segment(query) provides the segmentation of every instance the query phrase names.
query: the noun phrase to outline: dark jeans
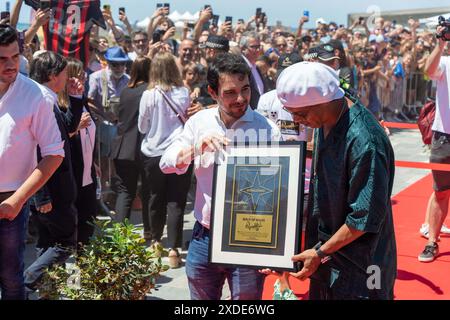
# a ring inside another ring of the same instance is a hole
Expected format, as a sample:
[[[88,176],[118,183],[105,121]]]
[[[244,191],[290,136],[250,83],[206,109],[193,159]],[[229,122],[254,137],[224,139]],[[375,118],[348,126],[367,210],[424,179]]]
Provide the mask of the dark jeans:
[[[24,300],[25,296],[24,277],[23,278],[24,263],[25,235],[27,219],[29,212],[29,205],[26,204],[16,218],[12,221],[4,219],[0,219],[0,284],[2,300]]]
[[[37,260],[25,270],[25,283],[27,287],[33,290],[37,289],[38,284],[42,276],[47,268],[55,264],[62,264],[71,255],[77,244],[77,211],[73,205],[69,205],[63,207],[55,206],[50,213],[44,214],[33,212],[36,216],[36,220],[39,236],[36,246],[39,252],[39,256]]]
[[[183,219],[187,195],[190,186],[192,171],[192,165],[185,175],[170,174],[166,175],[160,170],[159,164],[161,157],[156,157],[150,158],[143,156],[144,172],[142,184],[142,192],[149,199],[148,204],[148,209],[150,221],[150,231],[152,240],[160,241],[162,236],[164,227],[167,219],[168,248],[177,248],[182,246],[183,224]]]
[[[192,239],[189,248],[186,263],[186,272],[188,279],[189,288],[192,300],[220,300],[224,283],[227,279],[231,293],[232,300],[261,300],[265,276],[254,269],[238,267],[238,268],[220,266],[211,264],[208,258],[210,238],[209,230],[203,227],[200,223],[196,222],[193,231]]]
[[[115,206],[116,215],[114,219],[117,222],[122,222],[126,219],[130,219],[133,200],[136,198],[139,177],[143,177],[143,169],[141,161],[119,160],[115,159],[114,162],[116,170],[116,173],[120,180],[118,187],[118,195],[116,201],[116,208]],[[150,225],[148,211],[148,194],[144,194],[141,190],[142,214],[144,227],[144,231],[150,232]]]

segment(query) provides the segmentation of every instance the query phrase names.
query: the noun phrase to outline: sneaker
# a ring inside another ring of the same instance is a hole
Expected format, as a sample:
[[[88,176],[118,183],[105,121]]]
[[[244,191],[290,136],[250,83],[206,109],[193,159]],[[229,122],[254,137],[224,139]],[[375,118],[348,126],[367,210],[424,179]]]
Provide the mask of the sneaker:
[[[421,262],[431,262],[435,260],[439,253],[439,248],[436,242],[432,244],[427,244],[425,247],[424,251],[418,256],[418,260]]]
[[[274,300],[298,300],[298,299],[294,292],[290,289],[285,289],[281,294],[280,287],[280,281],[277,279],[274,285],[273,301]]]
[[[422,224],[421,228],[420,229],[420,233],[422,236],[423,237],[428,239],[429,235],[429,225],[427,224]]]
[[[443,224],[440,231],[442,234],[449,234],[450,236],[450,228],[449,228],[445,225]]]
[[[429,237],[429,224],[422,224],[421,228],[420,229],[420,233],[424,238],[428,239]],[[442,225],[440,232],[440,233],[445,234],[450,234],[450,227],[449,229],[446,225]],[[438,240],[440,240],[440,237],[438,237]]]

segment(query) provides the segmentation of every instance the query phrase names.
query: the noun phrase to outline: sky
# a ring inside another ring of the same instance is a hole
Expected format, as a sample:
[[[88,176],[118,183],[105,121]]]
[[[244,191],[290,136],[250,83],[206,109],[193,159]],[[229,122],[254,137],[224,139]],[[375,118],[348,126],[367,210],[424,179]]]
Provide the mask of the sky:
[[[307,0],[298,1],[294,0],[171,0],[173,1],[164,0],[163,2],[167,2],[171,4],[171,11],[176,10],[182,13],[186,11],[196,12],[206,4],[212,5],[215,14],[219,14],[222,18],[226,16],[233,16],[235,21],[240,18],[247,19],[255,14],[256,7],[261,7],[268,16],[270,25],[275,25],[277,20],[283,21],[284,25],[296,26],[305,9],[310,11],[310,21],[305,27],[313,27],[313,21],[319,18],[324,18],[326,22],[333,21],[339,24],[346,24],[348,14],[352,13],[367,12],[368,8],[375,6],[379,7],[382,11],[440,7],[450,7],[450,0],[333,0]],[[152,14],[155,10],[157,1],[151,0],[101,0],[102,4],[110,4],[113,13],[118,12],[118,7],[125,7],[130,22],[139,21]],[[20,22],[29,23],[30,10],[25,4],[20,17]],[[0,7],[1,11],[5,10],[7,0],[0,0]],[[12,6],[15,0],[10,0]]]

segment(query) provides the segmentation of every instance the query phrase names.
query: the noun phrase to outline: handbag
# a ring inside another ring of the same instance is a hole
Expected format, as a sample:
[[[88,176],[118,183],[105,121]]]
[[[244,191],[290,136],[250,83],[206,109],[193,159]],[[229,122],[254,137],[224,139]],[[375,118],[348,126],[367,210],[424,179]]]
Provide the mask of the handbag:
[[[417,123],[422,136],[423,143],[427,145],[431,144],[433,135],[432,128],[434,121],[436,110],[435,102],[431,101],[431,102],[426,103],[420,112]]]
[[[178,111],[176,107],[172,104],[170,100],[162,89],[158,88],[156,88],[161,94],[163,98],[172,110],[183,125],[184,126],[187,121],[187,119],[185,115],[183,115],[183,113]]]

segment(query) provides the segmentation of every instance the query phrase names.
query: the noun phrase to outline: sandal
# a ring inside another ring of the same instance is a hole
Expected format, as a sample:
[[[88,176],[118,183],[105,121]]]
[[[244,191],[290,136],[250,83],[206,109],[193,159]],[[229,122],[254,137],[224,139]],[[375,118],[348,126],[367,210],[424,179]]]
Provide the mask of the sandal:
[[[178,268],[181,266],[181,262],[182,262],[180,253],[179,252],[177,249],[171,249],[169,252],[168,259],[169,266],[173,269]]]

